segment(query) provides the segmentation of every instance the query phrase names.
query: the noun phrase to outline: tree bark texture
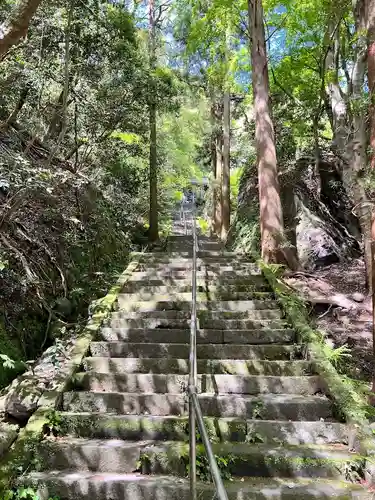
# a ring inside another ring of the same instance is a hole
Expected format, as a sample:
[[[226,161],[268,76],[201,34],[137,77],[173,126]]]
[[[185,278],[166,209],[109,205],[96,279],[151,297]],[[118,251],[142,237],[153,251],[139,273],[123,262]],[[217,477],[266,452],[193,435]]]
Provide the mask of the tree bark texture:
[[[215,198],[214,207],[215,205],[214,224],[215,234],[220,237],[221,235],[223,222],[222,213],[222,184],[223,162],[223,136],[221,128],[216,137],[216,173],[214,189],[214,200]]]
[[[26,34],[31,20],[42,0],[18,0],[13,12],[11,14],[9,18],[0,25],[0,60],[4,59],[7,53],[12,46],[18,43]]]
[[[229,91],[224,92],[223,111],[223,153],[222,176],[222,216],[221,239],[225,242],[229,233],[230,223],[230,95]]]
[[[329,99],[332,117],[333,149],[341,160],[341,175],[347,193],[355,207],[355,212],[359,219],[364,247],[364,253],[366,268],[367,284],[371,287],[371,212],[365,190],[361,180],[367,161],[366,149],[367,145],[366,124],[361,103],[363,96],[363,90],[366,65],[366,45],[364,38],[366,31],[364,0],[358,0],[354,7],[354,15],[358,37],[354,65],[349,75],[347,97],[344,93],[339,83],[339,66],[346,68],[345,54],[343,54],[343,48],[340,44],[339,27],[340,20],[338,14],[332,19],[327,29],[326,39],[327,53],[325,64],[325,73],[329,72],[332,76],[326,87],[327,95]]]
[[[211,164],[213,180],[212,195],[212,201],[211,224],[211,235],[216,234],[216,228],[215,224],[216,216],[216,205],[217,201],[216,196],[216,179],[217,157],[217,146],[216,142],[217,138],[216,123],[216,119],[215,104],[214,101],[211,105],[211,126],[212,128],[210,150],[211,148]]]
[[[356,25],[356,30],[358,35],[356,55],[352,72],[352,80],[351,84],[352,92],[351,106],[352,124],[353,131],[351,145],[351,162],[347,177],[347,182],[351,184],[356,213],[358,215],[364,242],[364,253],[368,286],[371,290],[372,278],[371,223],[371,209],[367,195],[361,179],[367,167],[367,140],[366,121],[361,103],[364,96],[363,92],[367,58],[367,42],[365,33],[367,28],[366,11],[366,4],[365,0],[357,0],[353,12]]]
[[[367,33],[368,45],[367,52],[368,74],[368,83],[370,95],[369,120],[370,124],[370,158],[371,168],[375,168],[375,0],[367,0],[366,11],[367,23],[368,29]]]
[[[157,175],[157,148],[156,143],[157,139],[156,120],[156,105],[154,93],[153,76],[151,73],[149,85],[149,117],[150,139],[149,164],[150,203],[149,210],[149,240],[153,242],[157,241],[159,237],[158,224],[158,198]],[[149,0],[149,53],[150,71],[152,73],[156,66],[156,37],[155,14],[155,0]]]
[[[283,218],[279,184],[273,123],[271,117],[269,98],[269,84],[268,67],[263,18],[262,0],[248,0],[249,30],[251,37],[252,82],[254,102],[255,126],[255,136],[257,155],[260,213],[261,247],[261,256],[266,263],[278,263],[284,261],[289,265],[292,263],[281,247],[284,241],[284,235]]]
[[[14,109],[9,116],[6,122],[8,124],[12,124],[12,123],[17,121],[18,116],[24,105],[27,99],[27,97],[31,89],[31,83],[29,82],[21,90],[19,99]]]

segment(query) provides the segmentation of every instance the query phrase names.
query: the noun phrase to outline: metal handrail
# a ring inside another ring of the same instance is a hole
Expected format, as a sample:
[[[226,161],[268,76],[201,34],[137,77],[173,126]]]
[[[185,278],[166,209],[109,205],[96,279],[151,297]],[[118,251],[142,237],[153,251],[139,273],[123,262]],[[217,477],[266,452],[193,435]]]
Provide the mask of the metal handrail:
[[[192,268],[192,305],[190,335],[189,366],[189,379],[188,383],[189,405],[189,449],[190,467],[189,471],[190,481],[190,492],[191,500],[197,500],[196,448],[196,425],[197,423],[207,456],[212,478],[216,488],[218,500],[228,500],[228,498],[208,435],[199,401],[197,394],[197,344],[196,340],[198,327],[197,310],[197,256],[198,242],[196,230],[195,205],[195,195],[193,192],[192,211],[192,227],[193,245]]]

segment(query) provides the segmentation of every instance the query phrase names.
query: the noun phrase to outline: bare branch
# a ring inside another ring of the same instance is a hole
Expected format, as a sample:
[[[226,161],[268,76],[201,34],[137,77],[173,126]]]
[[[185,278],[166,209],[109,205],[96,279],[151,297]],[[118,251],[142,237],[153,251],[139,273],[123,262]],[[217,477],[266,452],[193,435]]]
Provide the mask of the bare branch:
[[[0,234],[0,238],[4,245],[16,255],[21,262],[26,274],[27,278],[30,283],[35,283],[37,282],[37,278],[36,274],[32,271],[28,262],[26,258],[21,251],[19,251],[16,247],[11,244],[4,234]]]
[[[274,34],[281,30],[284,25],[287,18],[289,14],[287,13],[286,13],[281,21],[281,22],[272,32],[272,33],[269,32],[269,28],[267,23],[265,20],[264,22],[267,28],[267,33],[268,31],[269,35],[265,41],[265,43],[268,43],[271,38],[272,38]]]

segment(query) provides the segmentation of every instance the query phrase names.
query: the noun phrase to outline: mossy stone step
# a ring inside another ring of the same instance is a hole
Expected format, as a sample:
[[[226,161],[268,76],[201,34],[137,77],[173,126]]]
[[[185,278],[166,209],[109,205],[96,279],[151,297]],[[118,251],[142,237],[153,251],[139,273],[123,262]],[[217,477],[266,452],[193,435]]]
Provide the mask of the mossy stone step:
[[[257,291],[254,287],[249,290],[239,290],[229,288],[227,289],[223,288],[211,289],[207,288],[203,285],[197,287],[197,298],[200,303],[219,301],[248,300],[269,301],[275,299],[271,292],[264,291]],[[135,288],[135,292],[127,292],[120,295],[120,299],[116,306],[118,308],[122,308],[122,303],[126,303],[126,300],[139,301],[154,301],[157,295],[163,296],[169,300],[175,301],[176,295],[184,294],[188,294],[191,302],[191,285],[185,284],[174,286],[146,286]],[[189,301],[187,297],[185,301]]]
[[[285,444],[291,445],[308,444],[327,444],[340,443],[347,444],[349,430],[345,424],[327,421],[284,421],[230,418],[216,418],[204,417],[206,426],[211,442],[232,442],[265,443],[276,445]],[[94,413],[65,412],[61,414],[62,421],[61,428],[62,434],[70,434],[77,437],[105,439],[126,439],[135,441],[139,440],[188,441],[188,418],[175,416],[151,416],[125,415]]]
[[[318,376],[283,377],[267,376],[242,376],[217,374],[198,375],[197,384],[197,391],[220,394],[308,394],[312,395],[323,391],[324,385]],[[139,374],[117,373],[101,373],[92,371],[88,372],[78,373],[74,376],[74,386],[85,391],[152,393],[185,393],[188,385],[188,375],[164,374]]]
[[[286,446],[272,447],[268,445],[243,443],[214,443],[212,446],[214,454],[225,461],[225,473],[235,476],[270,477],[310,477],[354,480],[358,478],[356,474],[363,466],[363,457],[350,453],[344,445],[328,446]],[[141,458],[141,472],[145,474],[174,474],[185,477],[189,458],[189,447],[188,443],[177,442],[165,443],[152,443],[143,448]],[[197,445],[197,455],[203,457],[205,453],[203,445]],[[352,470],[352,477],[349,476]]]
[[[147,299],[139,300],[138,294],[119,294],[117,303],[119,312],[124,311],[141,311],[173,309],[182,310],[191,310],[191,292],[187,293],[174,293],[162,295],[156,294]],[[275,300],[216,300],[212,295],[208,295],[204,293],[197,293],[197,308],[202,311],[209,310],[220,312],[249,312],[258,310],[271,309],[279,310],[279,303]]]
[[[218,261],[213,261],[205,259],[197,259],[196,265],[198,270],[205,272],[206,271],[235,271],[242,270],[247,273],[252,275],[255,274],[260,274],[259,268],[254,264],[244,261],[234,261],[232,260],[228,262],[226,260]],[[174,259],[163,259],[143,260],[138,264],[137,271],[156,270],[162,270],[167,268],[169,270],[192,270],[193,266],[193,262],[192,258],[186,259],[172,258]]]
[[[276,330],[225,330],[201,329],[197,331],[197,344],[207,343],[232,344],[263,344],[270,343],[283,344],[295,341],[296,336],[293,330],[287,328]],[[112,341],[121,341],[137,343],[141,342],[166,343],[189,343],[190,339],[190,329],[127,329],[104,327],[98,332],[97,340]]]
[[[201,275],[197,277],[197,286],[200,292],[205,292],[208,290],[222,290],[229,289],[234,290],[238,287],[246,287],[246,291],[259,291],[270,292],[269,286],[261,276],[242,276],[231,278],[225,278],[215,279],[215,281],[207,280],[206,277]],[[146,287],[164,286],[173,287],[173,289],[177,291],[181,288],[188,287],[188,290],[191,290],[191,274],[181,278],[174,279],[174,277],[166,275],[162,277],[143,276],[143,277],[136,273],[135,272],[124,287],[124,293],[131,293]]]
[[[120,300],[132,299],[141,300],[152,300],[155,295],[163,295],[174,296],[181,293],[189,293],[191,298],[192,287],[190,282],[179,281],[167,284],[163,280],[157,281],[156,279],[154,285],[152,281],[127,283],[122,294],[119,295]],[[218,286],[210,284],[206,284],[202,281],[197,286],[197,292],[203,294],[211,299],[220,299],[224,296],[242,299],[248,299],[271,300],[275,297],[271,291],[259,291],[255,285],[238,285],[234,284],[226,286]]]
[[[190,315],[185,311],[181,311],[178,318],[169,318],[168,313],[163,317],[147,317],[147,313],[142,313],[140,317],[126,318],[121,318],[111,317],[106,323],[106,325],[115,328],[127,328],[131,329],[138,328],[144,328],[148,329],[155,328],[170,328],[175,329],[190,328]],[[231,319],[207,319],[203,317],[200,322],[200,327],[204,329],[233,330],[245,330],[265,328],[270,329],[280,329],[286,327],[286,321],[278,319]]]
[[[220,395],[209,393],[198,394],[203,414],[210,417],[224,417],[257,418],[268,420],[309,420],[332,419],[332,403],[325,397],[321,396],[273,394],[261,394],[256,396],[240,395]],[[186,415],[188,411],[188,402],[185,394],[166,394],[146,393],[142,394],[117,392],[65,392],[63,396],[63,411],[115,413],[119,414],[169,415]]]
[[[60,471],[32,473],[20,479],[20,483],[36,485],[40,500],[46,500],[55,495],[61,500],[103,500],[107,498],[114,500],[191,500],[189,480],[167,476],[143,476],[139,474],[124,474]],[[322,481],[298,479],[244,478],[243,479],[225,482],[225,486],[229,500],[263,500],[267,499],[278,500],[327,500],[331,499],[340,500],[371,500],[369,495],[362,486],[346,482],[326,479]],[[198,482],[197,488],[199,500],[212,500],[215,494],[214,487],[211,483]]]
[[[173,474],[185,477],[189,460],[189,444],[183,442],[129,441],[110,439],[103,440],[65,437],[57,440],[45,439],[38,446],[38,455],[41,460],[40,465],[41,469],[89,471],[96,472],[131,473],[139,469],[144,474]],[[363,459],[359,456],[348,452],[345,446],[319,446],[271,447],[266,445],[243,443],[213,443],[213,453],[225,460],[225,473],[235,476],[272,477],[314,477],[344,479],[354,479],[355,472],[361,469]],[[204,446],[197,444],[197,456],[205,456]],[[347,476],[353,470],[353,478]]]
[[[265,286],[267,283],[261,275],[256,275],[246,272],[242,269],[234,270],[217,268],[219,269],[208,269],[202,270],[198,269],[197,274],[197,281],[210,280],[218,281],[237,280],[243,283],[244,278],[249,283],[260,283]],[[192,276],[192,269],[169,269],[167,267],[160,269],[155,269],[149,268],[143,271],[141,270],[133,272],[130,282],[142,280],[144,281],[158,279],[185,280],[191,282]]]
[[[186,319],[191,317],[191,303],[187,302],[175,302],[171,301],[165,302],[158,302],[148,301],[139,303],[129,303],[126,309],[122,309],[111,314],[108,323],[111,324],[120,320],[137,319],[141,318],[144,319]],[[197,314],[198,318],[202,321],[216,320],[220,321],[228,319],[231,320],[277,320],[282,318],[282,314],[280,310],[275,308],[267,309],[265,308],[244,310],[222,310],[214,303],[210,303],[209,307],[200,303],[197,304],[198,309]],[[209,310],[202,310],[204,308]]]
[[[288,360],[301,358],[303,349],[301,345],[261,344],[252,345],[234,344],[200,344],[197,354],[197,359],[247,359]],[[166,343],[128,343],[119,341],[109,342],[96,341],[91,343],[90,348],[91,356],[118,358],[123,357],[155,358],[159,357],[164,358],[183,358],[188,359],[190,344]]]
[[[197,365],[198,373],[210,373],[242,375],[255,375],[259,374],[280,376],[285,375],[306,375],[315,373],[315,368],[314,363],[310,361],[300,360],[289,361],[281,360],[267,361],[269,360],[244,360],[222,359],[218,360],[210,359],[197,359]],[[92,370],[104,373],[118,372],[133,373],[164,373],[189,374],[189,366],[187,358],[172,359],[162,358],[130,358],[89,357],[84,359],[83,364],[85,370]]]
[[[229,262],[233,260],[246,262],[255,267],[258,266],[246,256],[235,252],[231,252],[220,250],[203,250],[198,249],[197,258],[213,259],[216,261],[225,260]],[[169,252],[162,251],[158,252],[132,252],[131,257],[138,258],[140,262],[154,261],[176,259],[184,259],[191,260],[191,252]]]

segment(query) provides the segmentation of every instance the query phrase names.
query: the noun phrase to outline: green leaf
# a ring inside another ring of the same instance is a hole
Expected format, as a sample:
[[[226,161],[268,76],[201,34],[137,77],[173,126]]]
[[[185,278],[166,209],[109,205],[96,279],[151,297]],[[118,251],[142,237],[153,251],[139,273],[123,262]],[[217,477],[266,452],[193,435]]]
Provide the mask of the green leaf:
[[[11,369],[15,368],[15,361],[13,360],[8,356],[4,354],[0,354],[0,359],[2,362],[4,368]]]
[[[126,144],[136,144],[140,143],[141,139],[141,137],[137,134],[128,132],[114,131],[109,137],[119,139]]]

